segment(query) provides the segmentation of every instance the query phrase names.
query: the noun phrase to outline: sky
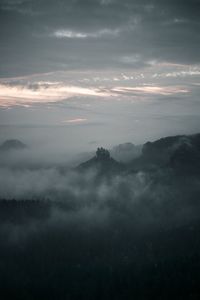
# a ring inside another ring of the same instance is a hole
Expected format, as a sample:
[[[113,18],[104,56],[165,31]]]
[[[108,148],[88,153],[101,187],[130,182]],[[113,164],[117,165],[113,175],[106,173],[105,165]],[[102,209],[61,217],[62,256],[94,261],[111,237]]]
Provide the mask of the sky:
[[[49,146],[64,145],[70,149],[83,150],[93,149],[100,145],[108,147],[123,142],[131,142],[138,144],[164,136],[178,134],[187,134],[199,132],[200,124],[200,101],[199,97],[200,79],[200,0],[89,0],[0,0],[0,141],[10,138],[18,138],[29,143],[40,142]]]

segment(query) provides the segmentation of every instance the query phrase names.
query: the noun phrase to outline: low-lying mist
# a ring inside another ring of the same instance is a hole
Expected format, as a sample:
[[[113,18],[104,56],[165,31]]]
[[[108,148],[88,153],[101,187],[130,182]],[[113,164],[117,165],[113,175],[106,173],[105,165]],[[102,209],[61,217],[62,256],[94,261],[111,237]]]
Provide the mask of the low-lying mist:
[[[186,299],[192,293],[197,293],[198,279],[197,269],[199,258],[200,243],[198,238],[200,229],[199,220],[200,206],[199,202],[200,188],[200,175],[194,166],[196,162],[191,162],[193,168],[187,169],[191,153],[196,153],[199,139],[189,140],[181,137],[161,140],[156,143],[148,143],[140,153],[131,145],[120,147],[123,151],[117,151],[117,156],[125,154],[130,147],[134,153],[128,161],[119,162],[110,157],[105,149],[99,149],[100,155],[86,152],[85,157],[92,158],[82,164],[68,164],[66,159],[58,161],[49,158],[44,161],[33,154],[33,149],[13,150],[1,153],[0,180],[0,246],[1,285],[0,293],[14,299],[155,299],[167,299],[173,295],[179,295],[181,299]],[[180,293],[180,287],[184,284],[185,288]],[[164,145],[161,156],[160,147]]]
[[[14,151],[7,154],[3,154],[8,160],[13,157],[7,165],[6,160],[1,162],[0,173],[0,198],[5,200],[28,201],[32,201],[37,200],[51,202],[51,219],[60,214],[60,222],[67,220],[69,216],[73,215],[73,219],[77,221],[76,214],[80,222],[81,215],[85,221],[91,222],[91,218],[94,218],[93,223],[100,219],[101,214],[109,220],[114,217],[126,220],[135,228],[152,225],[154,228],[162,226],[167,226],[172,227],[174,224],[183,223],[198,216],[198,202],[197,198],[200,191],[200,180],[199,176],[192,174],[182,176],[173,169],[169,167],[161,168],[155,164],[153,170],[145,169],[133,170],[134,160],[125,164],[121,164],[122,168],[119,172],[115,171],[110,172],[109,167],[100,172],[98,168],[94,165],[82,170],[77,167],[71,167],[67,162],[67,158],[65,164],[57,163],[49,159],[49,163],[40,162],[35,156],[29,163],[33,150],[25,149],[21,151]],[[61,210],[58,203],[63,203]],[[24,159],[24,163],[17,163]],[[144,159],[142,155],[139,160]],[[84,155],[89,157],[89,153]]]

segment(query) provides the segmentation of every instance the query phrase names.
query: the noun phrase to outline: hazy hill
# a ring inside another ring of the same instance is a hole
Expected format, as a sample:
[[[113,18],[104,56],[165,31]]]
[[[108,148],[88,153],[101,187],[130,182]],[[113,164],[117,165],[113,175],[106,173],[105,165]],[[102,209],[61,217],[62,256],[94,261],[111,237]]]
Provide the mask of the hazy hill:
[[[140,156],[141,154],[142,146],[140,145],[135,145],[132,143],[128,142],[126,143],[120,144],[116,146],[113,147],[110,152],[112,157],[118,161],[125,163],[129,162],[134,159]]]
[[[0,147],[0,151],[4,151],[19,150],[26,149],[27,147],[28,146],[19,140],[15,139],[10,139],[12,140],[6,140]]]

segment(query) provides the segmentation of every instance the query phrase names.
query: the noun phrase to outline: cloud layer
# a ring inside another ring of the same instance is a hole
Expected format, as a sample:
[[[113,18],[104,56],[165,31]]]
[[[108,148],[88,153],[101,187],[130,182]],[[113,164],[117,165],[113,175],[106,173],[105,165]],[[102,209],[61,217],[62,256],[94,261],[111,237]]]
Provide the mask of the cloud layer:
[[[199,52],[196,46],[199,42],[199,1],[191,1],[185,0],[181,2],[177,0],[173,1],[152,1],[150,5],[146,0],[122,1],[88,1],[84,2],[78,1],[70,1],[64,2],[60,0],[56,2],[50,1],[1,1],[0,7],[1,21],[1,55],[0,60],[1,70],[1,76],[9,76],[70,69],[89,69],[122,68],[129,63],[134,67],[140,67],[149,61],[153,60],[187,64],[195,64],[200,62]],[[139,58],[136,63],[126,58],[135,56]]]

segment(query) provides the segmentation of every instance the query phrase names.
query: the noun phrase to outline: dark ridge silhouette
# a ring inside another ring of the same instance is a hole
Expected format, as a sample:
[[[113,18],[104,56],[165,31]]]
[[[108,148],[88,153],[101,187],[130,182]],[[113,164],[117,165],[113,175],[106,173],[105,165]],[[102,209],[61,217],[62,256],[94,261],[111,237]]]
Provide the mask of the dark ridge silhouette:
[[[180,173],[184,174],[189,173],[187,174],[194,173],[200,173],[200,153],[199,148],[195,147],[194,144],[183,143],[183,144],[178,147],[171,155],[169,165],[174,169]]]
[[[110,155],[109,151],[101,147],[102,148],[97,148],[96,155],[96,159],[100,161],[109,161],[110,159]]]
[[[137,170],[139,169],[152,170],[159,167],[171,167],[175,169],[181,168],[183,172],[184,171],[198,171],[200,166],[200,134],[196,134],[192,135],[184,135],[172,136],[160,139],[153,142],[148,142],[144,144],[142,150],[142,154],[139,158],[132,161],[131,166]]]
[[[4,151],[19,150],[26,149],[27,147],[27,145],[23,143],[19,140],[15,139],[10,139],[12,140],[8,140],[3,143],[0,147],[0,151]]]
[[[78,166],[78,170],[82,171],[86,171],[90,169],[93,169],[97,171],[103,175],[106,175],[115,172],[123,171],[124,170],[124,166],[123,164],[118,162],[111,157],[109,151],[101,147],[99,148],[97,148],[96,154],[94,157],[87,161],[83,163]]]

